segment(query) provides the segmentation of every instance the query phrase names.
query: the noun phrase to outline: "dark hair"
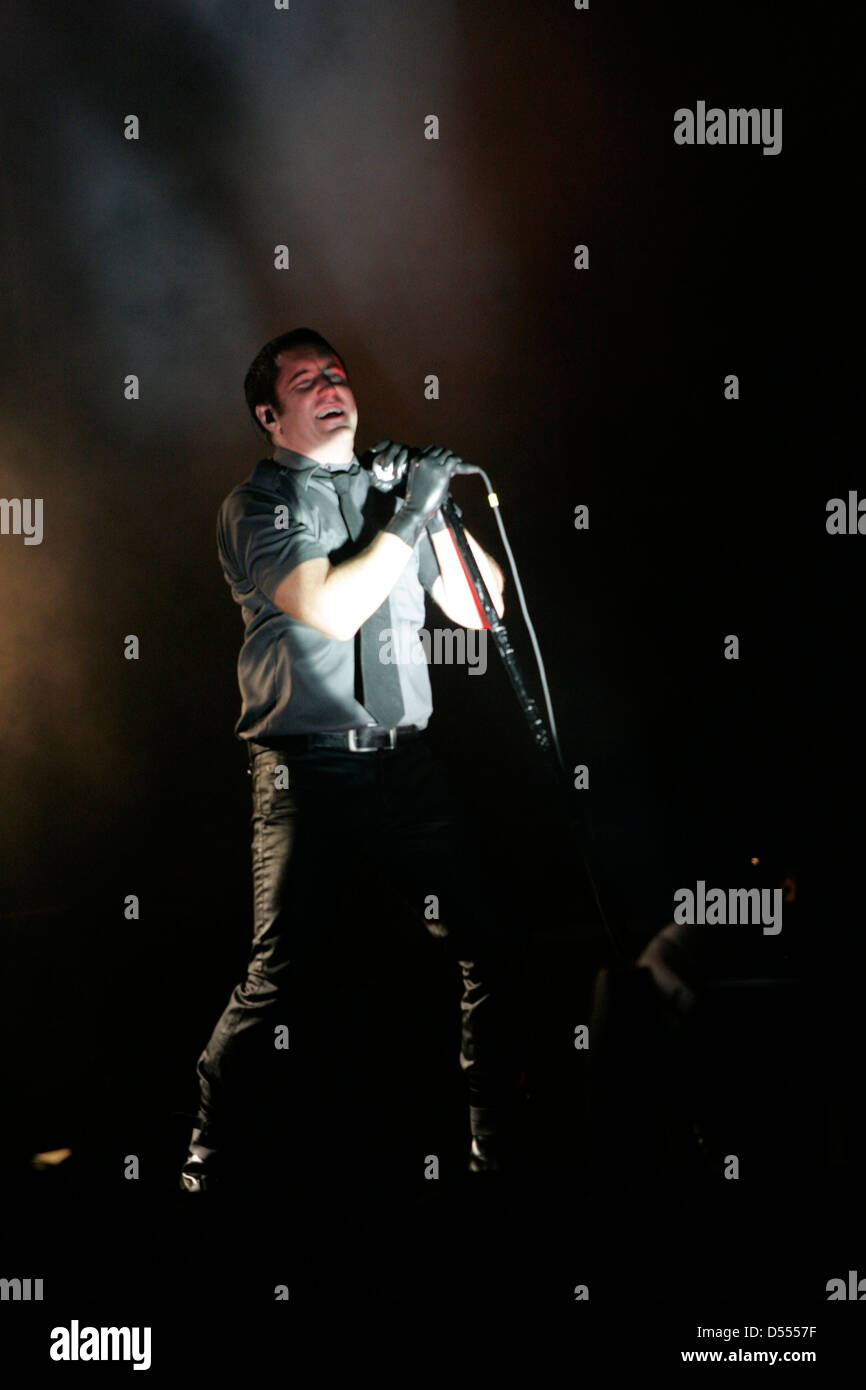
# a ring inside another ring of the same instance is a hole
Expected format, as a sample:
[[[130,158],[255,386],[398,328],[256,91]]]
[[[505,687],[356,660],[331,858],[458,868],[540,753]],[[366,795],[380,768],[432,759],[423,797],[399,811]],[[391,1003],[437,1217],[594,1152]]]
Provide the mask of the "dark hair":
[[[282,334],[268,342],[258,353],[248,370],[244,382],[244,390],[248,407],[255,424],[265,435],[269,433],[260,422],[255,413],[255,407],[264,404],[276,409],[278,405],[274,389],[279,370],[277,359],[281,353],[301,347],[314,347],[329,353],[342,360],[334,348],[315,330],[301,327]]]

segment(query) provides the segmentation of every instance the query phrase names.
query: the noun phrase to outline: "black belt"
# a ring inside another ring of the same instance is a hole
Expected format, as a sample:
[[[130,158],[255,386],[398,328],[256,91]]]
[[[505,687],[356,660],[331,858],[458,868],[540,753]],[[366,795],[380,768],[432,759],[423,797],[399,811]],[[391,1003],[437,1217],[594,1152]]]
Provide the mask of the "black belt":
[[[287,754],[302,753],[319,749],[333,749],[355,753],[389,751],[401,744],[420,735],[424,731],[415,726],[401,726],[390,728],[373,725],[339,732],[290,735],[271,739],[266,743],[248,741],[248,751],[251,757],[256,752],[274,749]]]

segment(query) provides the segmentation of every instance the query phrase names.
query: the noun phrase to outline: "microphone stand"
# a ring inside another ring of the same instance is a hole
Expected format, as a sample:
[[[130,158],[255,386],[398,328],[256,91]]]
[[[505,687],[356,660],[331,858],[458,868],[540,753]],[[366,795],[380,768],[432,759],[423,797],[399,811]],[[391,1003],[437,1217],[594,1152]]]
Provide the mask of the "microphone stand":
[[[449,495],[441,505],[442,516],[454,541],[470,583],[476,595],[529,727],[534,743],[555,781],[560,783],[564,776],[564,769],[559,762],[548,727],[536,702],[527,687],[505,625],[499,617],[466,537],[459,512]]]
[[[439,508],[457,550],[465,571],[486,620],[530,729],[533,741],[553,781],[566,795],[573,816],[573,802],[570,796],[570,788],[560,754],[536,702],[527,687],[505,626],[499,618],[465,535],[459,510],[448,494]],[[388,493],[404,482],[408,471],[406,463],[397,471],[392,463],[388,471],[378,466],[381,455],[373,447],[363,455],[361,463],[372,475],[371,485],[378,491]],[[458,472],[481,472],[476,468],[463,466]]]

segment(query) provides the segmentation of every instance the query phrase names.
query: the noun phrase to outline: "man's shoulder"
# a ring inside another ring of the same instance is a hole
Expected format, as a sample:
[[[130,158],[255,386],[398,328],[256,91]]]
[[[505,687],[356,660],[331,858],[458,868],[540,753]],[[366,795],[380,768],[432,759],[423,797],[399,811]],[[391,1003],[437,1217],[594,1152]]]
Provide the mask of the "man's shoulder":
[[[223,513],[236,510],[238,504],[242,505],[249,499],[259,497],[265,494],[276,493],[279,469],[273,460],[264,458],[258,461],[248,476],[235,486],[223,500],[220,509]]]
[[[257,516],[264,510],[269,512],[275,505],[289,505],[297,520],[309,522],[310,512],[310,500],[296,484],[292,474],[278,465],[273,459],[263,458],[257,463],[248,477],[234,487],[224,499],[219,509],[218,520],[221,525],[241,520],[248,515]]]

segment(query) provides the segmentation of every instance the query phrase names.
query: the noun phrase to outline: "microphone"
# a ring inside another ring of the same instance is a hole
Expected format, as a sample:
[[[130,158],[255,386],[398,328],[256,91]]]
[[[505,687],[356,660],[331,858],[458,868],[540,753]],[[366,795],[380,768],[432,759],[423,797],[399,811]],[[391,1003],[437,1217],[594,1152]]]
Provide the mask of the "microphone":
[[[372,485],[374,489],[383,492],[390,492],[401,488],[404,492],[410,466],[421,451],[413,454],[410,449],[410,457],[396,469],[392,463],[386,467],[379,462],[384,458],[384,452],[377,453],[371,448],[359,458],[360,465],[372,473]],[[453,467],[453,474],[458,475],[478,474],[482,470],[476,466],[463,462]]]

